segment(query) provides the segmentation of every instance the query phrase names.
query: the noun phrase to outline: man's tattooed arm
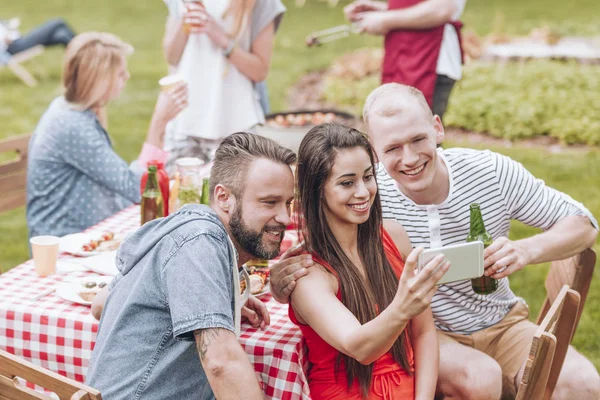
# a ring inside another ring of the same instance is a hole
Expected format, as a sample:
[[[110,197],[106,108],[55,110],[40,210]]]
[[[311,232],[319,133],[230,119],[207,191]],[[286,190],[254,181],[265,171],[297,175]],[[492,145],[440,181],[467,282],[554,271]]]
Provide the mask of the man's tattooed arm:
[[[194,331],[194,335],[196,340],[196,347],[201,361],[203,362],[206,358],[206,354],[211,343],[215,341],[223,330],[222,328],[208,328],[210,329],[198,330]]]
[[[232,331],[222,328],[208,328],[194,331],[197,352],[209,383],[217,399],[222,400],[234,400],[243,399],[254,400],[263,399],[263,394],[258,383],[254,369],[241,345]]]

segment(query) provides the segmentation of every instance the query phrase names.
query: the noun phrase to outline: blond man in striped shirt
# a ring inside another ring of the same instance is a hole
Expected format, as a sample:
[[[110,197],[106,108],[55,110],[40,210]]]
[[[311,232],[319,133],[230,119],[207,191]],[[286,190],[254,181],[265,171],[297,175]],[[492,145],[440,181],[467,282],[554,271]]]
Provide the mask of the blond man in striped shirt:
[[[533,336],[537,326],[528,319],[529,313],[526,303],[511,291],[507,277],[528,265],[562,259],[579,253],[595,243],[598,231],[597,221],[584,206],[567,195],[548,187],[518,163],[505,156],[489,151],[454,148],[445,150],[438,147],[444,139],[444,129],[438,116],[433,115],[421,92],[411,87],[393,83],[376,88],[367,99],[363,115],[369,135],[380,162],[377,177],[384,217],[401,223],[414,246],[432,248],[465,242],[469,229],[469,203],[481,204],[486,229],[495,240],[484,252],[486,274],[499,280],[498,291],[486,296],[474,293],[469,280],[440,286],[431,304],[440,342],[440,366],[437,392],[440,397],[467,399],[499,399],[504,395],[514,395],[516,383],[520,380]],[[552,399],[600,399],[600,377],[592,363],[574,349],[570,347]],[[271,287],[277,299],[285,301],[303,268],[291,258],[280,262],[272,273]],[[510,221],[514,219],[542,229],[542,233],[520,240],[508,240]]]

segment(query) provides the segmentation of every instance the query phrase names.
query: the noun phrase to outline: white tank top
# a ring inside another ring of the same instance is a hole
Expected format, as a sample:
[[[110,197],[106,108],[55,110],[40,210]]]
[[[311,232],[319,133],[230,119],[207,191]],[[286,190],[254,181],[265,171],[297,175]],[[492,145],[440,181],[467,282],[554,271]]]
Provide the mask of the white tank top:
[[[165,146],[169,148],[171,143],[183,140],[189,136],[210,139],[221,139],[234,132],[246,130],[265,120],[253,82],[243,74],[225,58],[221,49],[217,46],[204,34],[190,35],[176,71],[183,76],[188,83],[189,106],[168,125]],[[228,31],[231,18],[223,21],[222,16],[228,5],[229,0],[203,0],[206,10]],[[237,46],[249,52],[251,44],[251,28],[249,23],[238,39]],[[181,0],[168,1],[172,17],[181,17],[184,9]]]

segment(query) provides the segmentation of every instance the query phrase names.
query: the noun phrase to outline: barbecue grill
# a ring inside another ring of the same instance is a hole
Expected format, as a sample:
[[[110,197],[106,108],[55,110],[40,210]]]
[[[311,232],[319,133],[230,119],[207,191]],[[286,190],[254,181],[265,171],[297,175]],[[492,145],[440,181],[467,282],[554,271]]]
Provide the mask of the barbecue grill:
[[[306,124],[300,125],[295,125],[291,122],[287,125],[280,125],[275,123],[276,117],[281,116],[285,120],[291,119],[293,122],[293,118],[288,118],[288,116],[299,116],[314,115],[318,113],[325,115],[332,113],[335,117],[334,122],[343,124],[357,129],[362,130],[362,121],[355,116],[349,113],[333,109],[325,109],[313,110],[299,109],[301,110],[288,111],[270,114],[265,117],[266,121],[264,125],[256,127],[256,133],[272,139],[297,153],[300,143],[305,135],[311,128],[315,126],[308,118],[303,118]]]

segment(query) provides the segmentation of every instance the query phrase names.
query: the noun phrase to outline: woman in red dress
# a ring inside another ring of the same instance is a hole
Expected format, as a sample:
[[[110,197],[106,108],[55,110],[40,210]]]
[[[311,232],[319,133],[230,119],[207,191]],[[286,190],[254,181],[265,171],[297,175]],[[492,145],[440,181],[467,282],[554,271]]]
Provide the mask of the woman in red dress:
[[[291,296],[290,318],[299,326],[305,338],[311,367],[308,374],[312,399],[434,399],[439,359],[437,337],[429,304],[437,287],[435,283],[449,267],[441,258],[434,259],[417,274],[414,270],[420,249],[412,251],[407,235],[402,227],[390,221],[383,222],[375,175],[374,155],[366,136],[356,130],[338,124],[324,124],[311,129],[300,145],[297,175],[300,228],[304,236],[306,249],[312,254],[315,264],[304,278],[299,280]],[[405,266],[402,254],[409,254]]]

